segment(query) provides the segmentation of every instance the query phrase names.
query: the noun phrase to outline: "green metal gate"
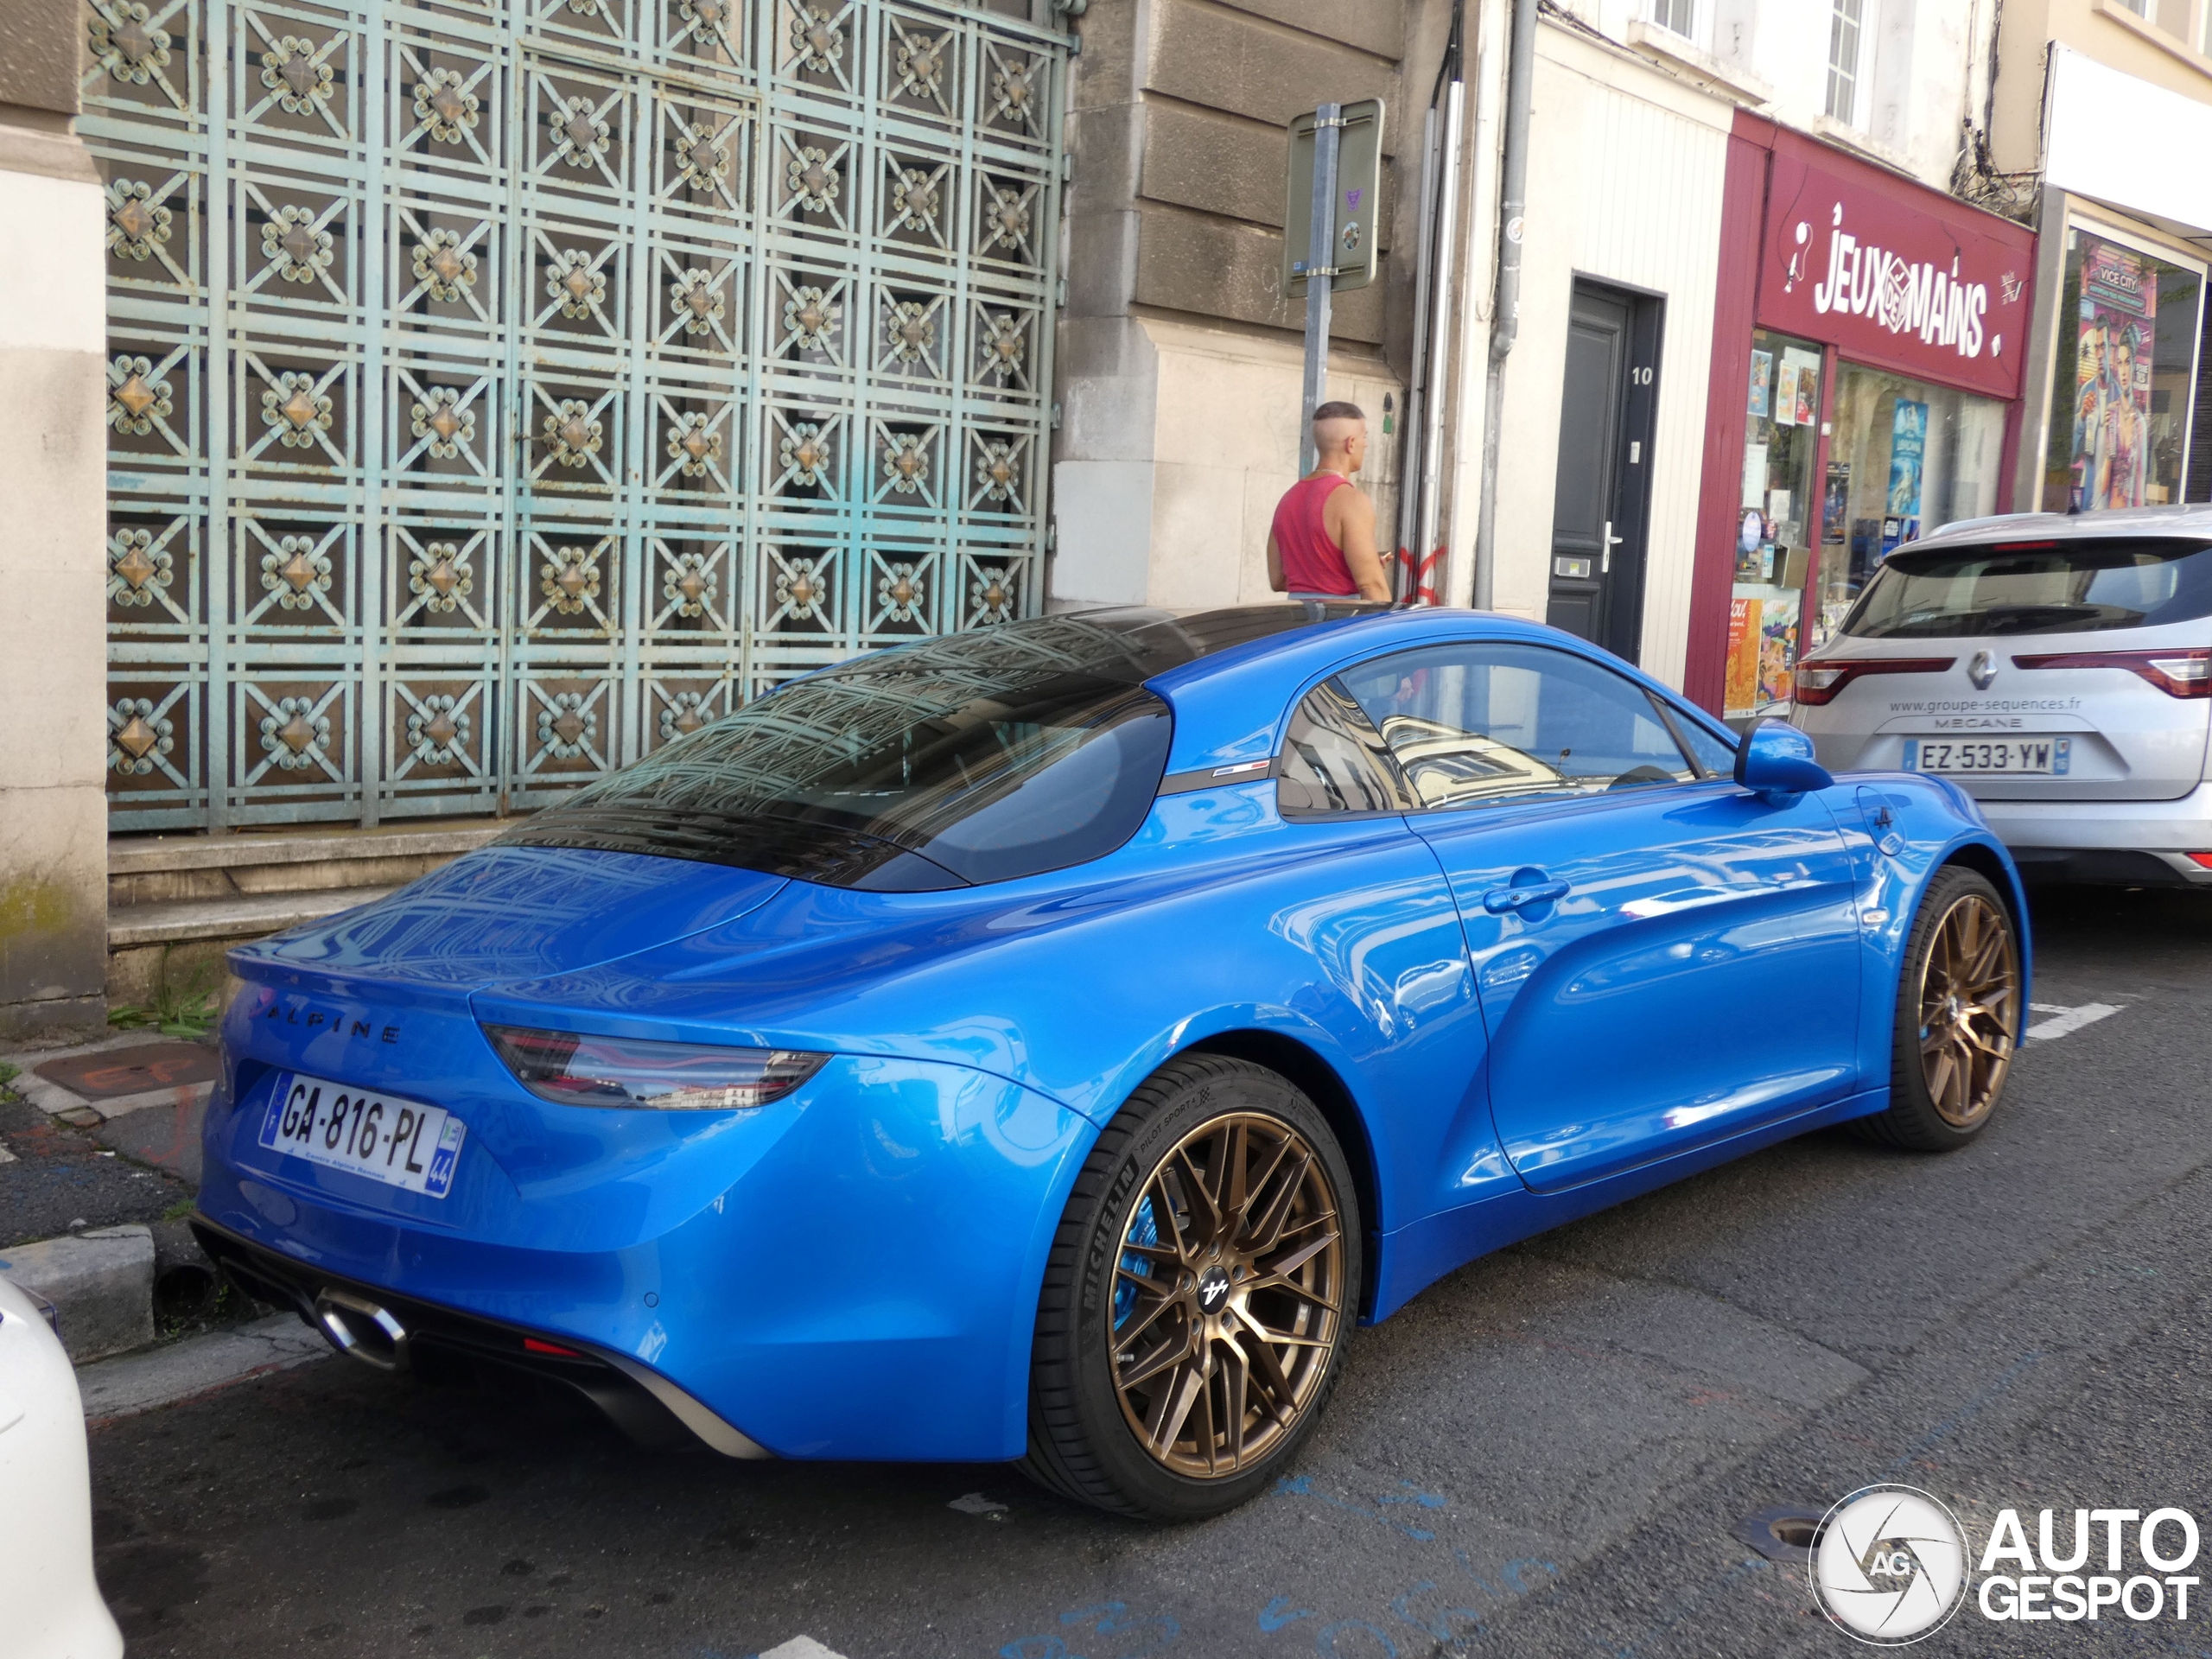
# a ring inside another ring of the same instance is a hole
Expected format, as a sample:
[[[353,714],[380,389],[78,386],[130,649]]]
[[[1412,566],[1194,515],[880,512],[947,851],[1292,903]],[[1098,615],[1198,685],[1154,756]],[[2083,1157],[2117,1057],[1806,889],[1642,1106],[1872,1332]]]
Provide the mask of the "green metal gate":
[[[111,823],[120,830],[380,818],[519,809],[691,730],[779,678],[918,634],[984,625],[1039,609],[1065,44],[1058,35],[965,6],[879,0],[86,1],[92,48],[83,126],[108,181]]]

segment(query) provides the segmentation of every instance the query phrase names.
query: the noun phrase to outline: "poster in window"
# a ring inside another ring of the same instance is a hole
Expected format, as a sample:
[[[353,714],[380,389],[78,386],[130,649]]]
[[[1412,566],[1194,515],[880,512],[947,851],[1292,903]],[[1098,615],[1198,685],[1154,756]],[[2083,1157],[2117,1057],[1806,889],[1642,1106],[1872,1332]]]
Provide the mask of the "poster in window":
[[[1777,414],[1777,420],[1808,427],[1818,422],[1820,364],[1819,353],[1794,349],[1786,349],[1783,354],[1783,382],[1791,387],[1794,401],[1792,410],[1788,415]]]
[[[1916,537],[1920,515],[1929,408],[1928,404],[1901,397],[1895,399],[1891,435],[1887,515],[1901,521],[1901,540],[1911,540]]]
[[[1822,508],[1822,541],[1827,543],[1840,543],[1845,542],[1850,486],[1851,467],[1849,463],[1831,461],[1827,467],[1825,493]]]
[[[2145,505],[2150,437],[2151,360],[2157,305],[2157,280],[2152,260],[2126,249],[2085,234],[2081,237],[2081,281],[2077,324],[2071,491],[2084,511]]]
[[[1758,709],[1763,713],[1789,703],[1794,696],[1794,668],[1798,652],[1799,595],[1791,594],[1760,601],[1758,630]]]
[[[1751,363],[1748,415],[1753,420],[1770,418],[1771,410],[1771,387],[1773,353],[1755,351],[1751,354]]]
[[[1783,353],[1776,385],[1772,418],[1777,426],[1796,424],[1798,363],[1801,353],[1786,350]]]
[[[1732,599],[1727,652],[1724,677],[1724,712],[1730,717],[1749,715],[1756,712],[1762,602],[1758,598],[1738,597]]]

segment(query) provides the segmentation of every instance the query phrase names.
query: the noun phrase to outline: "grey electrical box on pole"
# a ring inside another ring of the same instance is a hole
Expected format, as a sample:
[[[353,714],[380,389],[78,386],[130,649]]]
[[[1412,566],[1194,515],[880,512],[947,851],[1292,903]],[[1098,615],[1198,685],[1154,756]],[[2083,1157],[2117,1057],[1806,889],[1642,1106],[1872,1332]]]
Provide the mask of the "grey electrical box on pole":
[[[1376,272],[1382,101],[1372,99],[1347,105],[1324,104],[1313,114],[1298,117],[1291,125],[1282,287],[1287,297],[1306,300],[1306,315],[1300,472],[1310,474],[1316,461],[1311,431],[1313,410],[1325,399],[1332,293],[1368,285]],[[1327,280],[1309,281],[1317,273]]]

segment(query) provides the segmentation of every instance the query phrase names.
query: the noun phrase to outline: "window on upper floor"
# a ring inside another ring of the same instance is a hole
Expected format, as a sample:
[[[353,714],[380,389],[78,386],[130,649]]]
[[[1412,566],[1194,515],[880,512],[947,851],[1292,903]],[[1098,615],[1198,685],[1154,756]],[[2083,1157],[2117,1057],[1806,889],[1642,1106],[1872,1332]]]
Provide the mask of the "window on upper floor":
[[[1651,22],[1689,39],[1696,39],[1698,0],[1650,0]]]
[[[1825,108],[1828,117],[1850,125],[1859,125],[1865,50],[1866,0],[1832,0],[1832,5]]]

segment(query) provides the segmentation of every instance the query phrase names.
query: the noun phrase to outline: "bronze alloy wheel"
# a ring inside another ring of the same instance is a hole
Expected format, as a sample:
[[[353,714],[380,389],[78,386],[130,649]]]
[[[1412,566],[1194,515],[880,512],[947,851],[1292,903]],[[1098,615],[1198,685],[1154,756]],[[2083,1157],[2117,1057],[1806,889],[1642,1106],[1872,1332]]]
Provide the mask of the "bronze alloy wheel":
[[[1971,889],[1955,896],[1934,925],[1923,970],[1919,998],[1919,1049],[1928,1097],[1944,1122],[1959,1131],[1974,1129],[1993,1108],[2006,1075],[2018,1026],[2019,965],[2012,927],[1992,895]]]
[[[1175,1143],[1147,1177],[1131,1211],[1104,1310],[1115,1389],[1125,1421],[1154,1461],[1179,1476],[1200,1479],[1230,1478],[1265,1456],[1294,1430],[1328,1376],[1351,1305],[1341,1205],[1324,1162],[1303,1135],[1274,1116],[1237,1112],[1206,1121]]]

